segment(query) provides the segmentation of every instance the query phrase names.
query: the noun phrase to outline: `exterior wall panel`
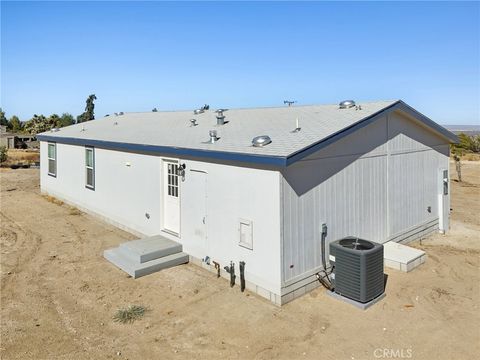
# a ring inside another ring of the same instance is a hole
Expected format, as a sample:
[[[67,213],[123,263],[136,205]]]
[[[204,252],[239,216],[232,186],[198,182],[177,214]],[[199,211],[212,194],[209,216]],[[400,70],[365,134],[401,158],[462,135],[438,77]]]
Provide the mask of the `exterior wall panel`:
[[[200,162],[189,160],[178,160],[186,166],[185,182],[180,181],[180,201],[181,221],[179,238],[162,231],[162,190],[161,157],[95,148],[95,191],[85,188],[85,147],[57,143],[57,178],[48,176],[47,142],[41,142],[41,164],[40,175],[42,192],[47,193],[73,204],[84,210],[98,215],[129,231],[136,232],[139,236],[160,234],[183,244],[185,252],[199,259],[209,256],[213,260],[220,262],[222,268],[234,260],[236,267],[237,280],[239,280],[239,261],[246,261],[245,275],[246,280],[275,294],[280,295],[281,272],[280,237],[280,177],[278,172],[274,171]],[[182,196],[182,192],[193,193],[197,191],[195,182],[190,181],[189,172],[193,169],[206,172],[208,177],[207,186],[207,245],[198,244],[191,238],[181,234],[193,234],[190,223],[183,221],[186,209],[191,205],[191,199]],[[239,218],[250,220],[253,225],[253,250],[239,246]]]
[[[398,112],[393,112],[349,136],[288,167],[282,174],[283,230],[283,287],[312,275],[321,268],[321,225],[326,222],[328,229],[326,255],[328,263],[328,242],[347,236],[356,236],[382,243],[392,240],[399,241],[414,239],[415,234],[424,235],[426,230],[438,223],[438,173],[440,168],[448,169],[449,146],[447,140],[402,114]]]

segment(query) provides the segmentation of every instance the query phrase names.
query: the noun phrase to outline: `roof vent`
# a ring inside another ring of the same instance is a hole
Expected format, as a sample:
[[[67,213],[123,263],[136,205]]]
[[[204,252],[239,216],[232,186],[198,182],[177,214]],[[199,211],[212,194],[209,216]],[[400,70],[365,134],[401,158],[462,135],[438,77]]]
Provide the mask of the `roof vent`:
[[[210,140],[209,142],[213,144],[214,143],[220,139],[217,136],[217,131],[215,130],[210,130],[209,132]]]
[[[201,114],[205,111],[202,109],[195,109],[193,112],[195,115]]]
[[[222,113],[229,110],[227,109],[218,109],[215,112],[218,114],[216,115],[217,121],[217,125],[224,125],[225,123],[225,115]]]
[[[292,105],[297,102],[294,100],[284,100],[284,101],[283,103],[287,105],[289,106],[287,107],[291,107],[291,105]]]
[[[296,126],[294,130],[290,132],[295,133],[296,133],[300,131],[301,129],[299,122],[299,118],[297,116],[296,121]]]
[[[267,135],[260,135],[262,136],[258,136],[252,139],[252,145],[255,147],[262,147],[267,145],[271,143],[272,142],[271,138]]]
[[[341,109],[345,109],[353,107],[356,105],[354,100],[345,100],[339,103],[339,108]]]
[[[190,127],[196,126],[198,125],[197,120],[192,118],[191,120],[190,118]]]

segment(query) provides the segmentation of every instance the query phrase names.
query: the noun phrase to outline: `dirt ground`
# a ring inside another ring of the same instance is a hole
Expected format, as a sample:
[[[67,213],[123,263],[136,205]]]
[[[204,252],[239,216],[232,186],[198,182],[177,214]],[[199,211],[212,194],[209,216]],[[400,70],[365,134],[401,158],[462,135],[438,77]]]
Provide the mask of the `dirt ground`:
[[[480,162],[469,162],[463,166],[463,184],[452,181],[452,230],[445,236],[436,234],[412,245],[428,252],[428,262],[408,274],[388,269],[387,298],[365,311],[331,298],[320,288],[280,308],[252,294],[241,293],[238,286],[231,289],[227,281],[190,264],[169,269],[134,280],[103,259],[101,251],[135,237],[90,216],[42,197],[39,192],[39,172],[33,169],[1,169],[1,359],[322,359],[368,359],[391,358],[434,359],[475,359],[480,352],[480,271]],[[112,317],[116,309],[130,304],[146,305],[149,310],[143,319],[126,325],[113,322]]]

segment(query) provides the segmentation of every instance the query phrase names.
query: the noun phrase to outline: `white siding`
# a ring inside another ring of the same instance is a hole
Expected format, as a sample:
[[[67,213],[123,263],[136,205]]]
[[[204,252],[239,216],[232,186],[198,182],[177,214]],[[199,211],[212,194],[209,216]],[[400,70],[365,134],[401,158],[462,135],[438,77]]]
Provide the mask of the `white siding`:
[[[415,227],[438,219],[437,192],[438,170],[441,166],[448,168],[448,144],[441,138],[398,113],[391,113],[369,125],[303,160],[290,166],[282,172],[283,234],[283,285],[303,279],[321,268],[321,224],[326,223],[328,227],[326,252],[328,257],[328,242],[351,235],[383,243],[393,238],[401,241],[401,235]],[[426,211],[429,205],[432,212]]]
[[[120,226],[145,235],[161,234],[183,244],[185,252],[198,258],[207,256],[221,264],[222,268],[231,261],[235,261],[237,278],[239,280],[238,262],[246,261],[245,274],[246,280],[276,294],[280,294],[281,275],[280,234],[280,179],[279,172],[186,160],[178,160],[186,165],[185,182],[180,182],[181,192],[190,193],[195,192],[195,183],[189,181],[189,170],[194,169],[206,172],[208,177],[207,218],[207,246],[201,247],[190,238],[181,236],[193,232],[189,223],[181,220],[181,229],[179,237],[162,232],[162,210],[161,202],[162,194],[161,157],[95,148],[95,191],[85,188],[85,147],[57,143],[57,178],[47,176],[47,143],[41,142],[41,185],[42,191],[75,204],[79,207],[102,216]],[[253,228],[253,251],[239,246],[239,218],[252,220]],[[181,219],[190,204],[188,198],[181,196]]]

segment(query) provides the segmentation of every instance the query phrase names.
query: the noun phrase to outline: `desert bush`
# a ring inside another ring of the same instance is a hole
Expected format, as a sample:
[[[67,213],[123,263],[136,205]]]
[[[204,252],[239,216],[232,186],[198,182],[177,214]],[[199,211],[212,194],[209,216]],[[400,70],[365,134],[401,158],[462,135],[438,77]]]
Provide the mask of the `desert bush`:
[[[1,146],[0,149],[0,163],[3,163],[7,161],[7,148],[5,146]]]
[[[461,132],[458,136],[459,140],[459,144],[452,144],[452,153],[460,155],[464,155],[466,153],[480,153],[480,135],[468,135]]]
[[[120,309],[117,310],[113,317],[114,322],[119,322],[124,324],[126,323],[130,323],[143,317],[145,313],[148,310],[144,307],[139,305],[131,305],[126,308]]]

